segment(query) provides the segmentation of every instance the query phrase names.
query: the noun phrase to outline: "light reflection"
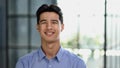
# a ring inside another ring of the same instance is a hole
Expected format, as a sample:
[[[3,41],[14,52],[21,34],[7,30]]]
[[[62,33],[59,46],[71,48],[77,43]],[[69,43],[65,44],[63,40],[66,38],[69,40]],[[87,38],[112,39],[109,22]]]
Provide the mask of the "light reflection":
[[[107,56],[120,56],[120,50],[107,50],[106,53]]]

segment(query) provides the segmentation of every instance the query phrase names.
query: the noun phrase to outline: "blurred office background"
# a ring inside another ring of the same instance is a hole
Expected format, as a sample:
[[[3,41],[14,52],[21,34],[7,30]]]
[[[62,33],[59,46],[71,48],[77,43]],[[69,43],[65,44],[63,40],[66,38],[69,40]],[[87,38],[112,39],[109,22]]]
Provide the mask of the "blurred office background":
[[[61,7],[62,11],[63,11],[65,28],[61,35],[61,43],[63,47],[72,52],[83,58],[86,64],[87,64],[87,68],[120,68],[120,1],[118,0],[0,0],[0,68],[15,68],[15,65],[19,57],[20,57],[30,52],[35,50],[40,47],[41,42],[40,41],[40,37],[36,29],[36,18],[35,13],[38,7],[44,3],[49,4],[56,4]]]

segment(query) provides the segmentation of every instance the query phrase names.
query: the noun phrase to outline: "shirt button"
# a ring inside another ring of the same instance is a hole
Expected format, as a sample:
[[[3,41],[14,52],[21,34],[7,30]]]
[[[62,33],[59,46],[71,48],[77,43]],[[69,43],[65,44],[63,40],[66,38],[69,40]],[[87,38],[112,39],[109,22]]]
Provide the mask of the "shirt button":
[[[52,67],[50,64],[49,67]]]

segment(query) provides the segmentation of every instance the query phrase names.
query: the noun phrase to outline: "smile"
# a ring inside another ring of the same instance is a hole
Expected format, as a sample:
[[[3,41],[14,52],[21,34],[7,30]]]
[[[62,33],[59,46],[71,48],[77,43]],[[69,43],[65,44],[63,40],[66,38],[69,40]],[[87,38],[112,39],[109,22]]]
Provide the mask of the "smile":
[[[53,32],[46,32],[44,33],[48,36],[51,36],[55,33]]]

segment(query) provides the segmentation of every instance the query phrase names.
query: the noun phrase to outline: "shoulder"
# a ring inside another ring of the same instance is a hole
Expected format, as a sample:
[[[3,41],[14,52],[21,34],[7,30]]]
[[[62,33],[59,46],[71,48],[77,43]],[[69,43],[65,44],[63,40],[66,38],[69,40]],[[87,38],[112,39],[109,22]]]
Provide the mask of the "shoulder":
[[[69,59],[70,61],[73,66],[73,67],[78,68],[81,67],[82,68],[86,68],[86,65],[83,59],[79,56],[78,56],[75,54],[69,51],[64,49],[64,55],[67,59],[68,57],[68,61]],[[76,66],[77,66],[78,67],[76,67]]]
[[[15,68],[29,68],[29,65],[34,61],[38,54],[37,55],[38,51],[37,49],[36,51],[34,51],[19,58],[16,64]]]
[[[78,59],[82,60],[82,58],[71,52],[65,49],[64,50],[64,56],[66,56],[67,57],[75,60],[75,59],[79,60]]]
[[[19,58],[18,61],[25,62],[30,61],[34,60],[32,59],[38,56],[38,50],[34,50],[36,51],[33,51]]]

